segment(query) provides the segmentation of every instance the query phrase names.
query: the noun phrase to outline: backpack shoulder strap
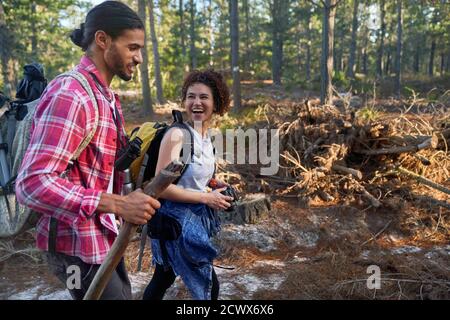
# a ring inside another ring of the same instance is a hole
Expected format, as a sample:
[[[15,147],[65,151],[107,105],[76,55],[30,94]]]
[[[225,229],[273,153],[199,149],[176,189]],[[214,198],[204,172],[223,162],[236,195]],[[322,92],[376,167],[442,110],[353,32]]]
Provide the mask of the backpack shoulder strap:
[[[75,79],[80,83],[83,88],[87,93],[94,106],[95,118],[94,126],[90,133],[86,136],[78,147],[73,156],[69,162],[69,167],[76,161],[82,152],[87,146],[91,141],[97,129],[99,121],[99,112],[98,103],[86,77],[86,76],[79,72],[74,70],[72,70],[57,76],[60,77],[71,77]],[[57,236],[58,220],[52,216],[49,223],[48,247],[48,251],[52,253],[56,253],[56,244]]]
[[[183,146],[180,153],[181,160],[186,164],[194,160],[194,136],[191,130],[186,123],[182,122],[183,123],[175,122],[168,128],[178,128],[182,130],[183,136],[184,137]],[[189,151],[188,153],[184,153],[184,151]]]
[[[182,129],[185,140],[183,144],[183,147],[180,155],[182,159],[185,164],[188,164],[188,162],[193,160],[194,152],[194,137],[192,131],[184,121],[183,118],[181,111],[177,110],[172,110],[173,123],[171,124],[169,128],[173,128],[174,127]],[[183,154],[183,149],[184,151],[185,147],[189,148],[190,153],[188,154]],[[188,135],[187,137],[185,133],[187,131]]]
[[[85,75],[80,72],[73,70],[67,72],[60,75],[59,77],[71,77],[75,79],[80,83],[83,88],[87,93],[94,106],[95,116],[94,127],[84,139],[77,149],[73,156],[71,160],[72,162],[78,159],[78,158],[82,152],[87,146],[91,141],[97,129],[99,121],[99,112],[98,103],[93,92],[91,87]]]
[[[173,109],[175,110],[172,110],[172,115],[174,122],[179,123],[184,123],[183,118],[181,111],[177,110]]]

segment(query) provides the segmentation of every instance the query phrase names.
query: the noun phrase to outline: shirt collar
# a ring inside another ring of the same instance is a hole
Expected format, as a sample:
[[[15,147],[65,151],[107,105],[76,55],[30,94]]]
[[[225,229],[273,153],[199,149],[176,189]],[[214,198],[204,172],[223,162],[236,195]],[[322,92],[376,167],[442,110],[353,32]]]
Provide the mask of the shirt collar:
[[[109,88],[100,73],[100,72],[94,63],[91,58],[84,54],[80,61],[79,68],[85,70],[91,74],[96,77],[96,83],[100,85],[99,86],[108,99],[109,100],[111,100],[113,95],[115,96],[114,92]]]

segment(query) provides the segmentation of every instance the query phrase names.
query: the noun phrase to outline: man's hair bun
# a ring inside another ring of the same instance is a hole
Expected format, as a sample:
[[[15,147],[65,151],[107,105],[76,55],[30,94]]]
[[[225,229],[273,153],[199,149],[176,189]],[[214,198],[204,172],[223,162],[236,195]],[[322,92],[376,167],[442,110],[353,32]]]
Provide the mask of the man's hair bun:
[[[83,44],[84,28],[84,23],[82,23],[80,27],[72,31],[70,38],[74,44],[80,47],[83,47],[82,42]]]

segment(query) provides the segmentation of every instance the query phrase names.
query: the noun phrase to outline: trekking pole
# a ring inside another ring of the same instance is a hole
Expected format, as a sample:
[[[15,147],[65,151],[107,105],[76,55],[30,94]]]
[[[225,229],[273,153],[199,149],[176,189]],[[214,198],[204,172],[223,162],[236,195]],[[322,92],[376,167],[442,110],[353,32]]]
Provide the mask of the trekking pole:
[[[97,272],[83,299],[84,300],[98,300],[101,296],[111,276],[121,259],[132,237],[139,226],[125,221],[123,225],[120,229],[119,233],[104,261]],[[167,187],[181,175],[181,171],[183,167],[183,163],[179,161],[173,161],[154,178],[150,183],[146,185],[143,191],[146,194],[156,199]]]

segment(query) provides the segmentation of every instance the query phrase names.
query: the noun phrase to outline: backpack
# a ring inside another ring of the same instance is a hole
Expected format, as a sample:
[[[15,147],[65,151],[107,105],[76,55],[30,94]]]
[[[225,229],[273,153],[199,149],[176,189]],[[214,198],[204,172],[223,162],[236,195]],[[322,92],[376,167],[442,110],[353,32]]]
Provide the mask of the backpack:
[[[181,129],[185,135],[184,138],[184,144],[180,156],[184,164],[181,174],[174,182],[175,185],[179,180],[187,168],[189,161],[193,158],[194,152],[194,138],[191,131],[183,120],[181,112],[177,110],[172,110],[173,123],[171,124],[155,122],[146,122],[139,127],[133,129],[129,134],[131,140],[137,137],[141,139],[143,142],[141,146],[141,155],[131,164],[130,169],[131,176],[136,188],[140,188],[144,182],[150,181],[155,175],[161,142],[165,134],[172,128],[176,127]]]
[[[20,98],[19,103],[21,103],[21,116],[15,118],[18,120],[11,148],[11,158],[12,168],[10,177],[12,177],[6,185],[2,187],[0,194],[0,238],[9,238],[22,233],[34,227],[42,214],[20,204],[16,201],[15,190],[15,181],[24,156],[30,140],[31,134],[30,129],[40,97],[45,87],[40,84],[44,83],[41,78],[32,78],[37,75],[38,68],[33,64],[33,67],[25,68],[25,78],[20,82],[16,97]],[[94,94],[85,76],[77,71],[73,70],[62,74],[57,77],[71,77],[77,80],[88,94],[90,99],[94,105],[95,113],[95,123],[93,129],[84,139],[69,162],[69,166],[60,176],[65,177],[70,168],[90,142],[96,131],[99,122],[98,105]],[[32,101],[28,100],[38,97]]]

